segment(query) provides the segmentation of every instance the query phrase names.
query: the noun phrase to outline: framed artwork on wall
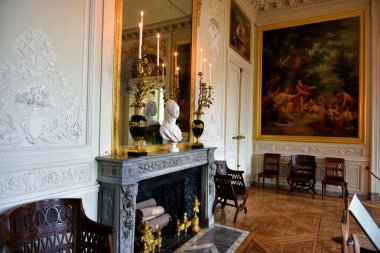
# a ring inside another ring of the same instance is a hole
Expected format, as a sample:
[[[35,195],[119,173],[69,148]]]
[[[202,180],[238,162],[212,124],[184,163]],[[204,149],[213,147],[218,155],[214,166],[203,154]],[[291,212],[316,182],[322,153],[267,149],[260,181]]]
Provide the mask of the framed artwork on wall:
[[[251,46],[251,23],[247,16],[243,11],[235,0],[230,0],[230,32],[229,41],[230,47],[234,49],[237,53],[249,62],[250,62]]]
[[[359,10],[316,18],[262,26],[257,27],[258,42],[257,47],[257,85],[256,124],[255,139],[262,140],[296,141],[319,142],[348,143],[365,143],[366,115],[365,111],[366,69],[365,64],[366,48],[366,10]]]

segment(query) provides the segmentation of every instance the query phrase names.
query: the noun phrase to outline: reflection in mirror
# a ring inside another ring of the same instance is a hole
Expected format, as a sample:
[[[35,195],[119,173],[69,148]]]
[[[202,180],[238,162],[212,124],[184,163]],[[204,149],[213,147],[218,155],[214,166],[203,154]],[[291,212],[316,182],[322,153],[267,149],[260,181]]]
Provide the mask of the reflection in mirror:
[[[193,0],[123,0],[121,45],[119,45],[121,54],[119,76],[119,84],[115,81],[114,85],[119,85],[116,95],[117,101],[114,105],[114,115],[117,109],[116,123],[114,118],[114,126],[119,127],[113,131],[119,136],[116,142],[116,146],[133,146],[133,140],[129,130],[129,118],[135,113],[134,108],[129,106],[135,101],[134,93],[136,78],[136,61],[139,56],[139,48],[140,32],[139,23],[143,20],[143,32],[141,50],[141,56],[147,59],[152,68],[158,65],[162,68],[158,72],[154,71],[146,80],[151,81],[157,78],[159,82],[154,93],[148,95],[143,101],[146,105],[143,112],[148,124],[145,139],[146,145],[163,144],[163,139],[160,134],[159,129],[164,120],[169,116],[165,114],[164,104],[167,99],[174,99],[180,107],[180,114],[176,122],[182,132],[182,142],[188,142],[190,137],[190,123],[193,116],[189,113],[193,111],[192,96],[192,59],[192,25]],[[143,17],[140,16],[143,10]],[[117,48],[114,53],[118,53]]]

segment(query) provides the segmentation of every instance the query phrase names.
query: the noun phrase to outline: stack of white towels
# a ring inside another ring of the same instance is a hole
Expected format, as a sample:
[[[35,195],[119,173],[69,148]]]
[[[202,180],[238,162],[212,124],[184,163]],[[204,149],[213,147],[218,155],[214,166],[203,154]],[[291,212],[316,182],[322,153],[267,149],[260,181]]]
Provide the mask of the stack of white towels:
[[[152,232],[156,232],[159,228],[160,230],[164,227],[169,224],[171,218],[169,214],[167,214],[162,206],[157,206],[156,200],[152,198],[147,200],[140,202],[136,204],[136,216],[138,224],[140,223],[140,227],[146,220],[148,224],[152,229]]]

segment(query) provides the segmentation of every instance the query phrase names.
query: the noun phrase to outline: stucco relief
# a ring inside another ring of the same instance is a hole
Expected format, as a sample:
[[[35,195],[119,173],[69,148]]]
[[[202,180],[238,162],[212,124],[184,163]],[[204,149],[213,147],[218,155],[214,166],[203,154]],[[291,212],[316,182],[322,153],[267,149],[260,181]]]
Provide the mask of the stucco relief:
[[[216,112],[217,106],[218,108],[216,101],[214,101],[214,104],[210,106],[207,110],[204,116],[204,118],[205,126],[203,135],[201,137],[201,141],[204,140],[215,140],[220,138],[221,134],[221,130],[220,119],[221,118],[216,115],[220,115]]]
[[[17,37],[14,49],[16,56],[14,63],[6,60],[0,63],[0,147],[10,145],[35,146],[37,145],[42,146],[52,144],[74,144],[81,140],[83,134],[80,111],[80,107],[77,101],[70,92],[71,88],[67,79],[56,69],[57,55],[54,51],[52,45],[43,29],[28,29]]]
[[[357,148],[349,147],[351,148],[341,147],[327,147],[303,145],[287,145],[283,144],[265,143],[260,143],[256,145],[256,151],[263,152],[279,152],[291,154],[299,153],[302,154],[312,154],[324,156],[335,156],[352,157],[365,158],[365,153],[363,148]]]
[[[65,167],[42,169],[38,169],[15,173],[9,173],[4,175],[0,175],[0,198],[4,198],[21,194],[28,194],[34,192],[44,191],[48,189],[67,186],[68,185],[78,184],[84,182],[88,182],[90,179],[90,168],[88,164],[84,164],[80,165],[76,165]]]

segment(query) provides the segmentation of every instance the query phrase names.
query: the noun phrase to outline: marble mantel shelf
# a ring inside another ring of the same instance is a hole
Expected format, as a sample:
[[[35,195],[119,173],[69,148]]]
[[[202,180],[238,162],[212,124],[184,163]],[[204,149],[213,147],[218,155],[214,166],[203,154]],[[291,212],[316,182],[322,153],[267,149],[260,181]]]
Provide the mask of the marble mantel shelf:
[[[139,182],[143,180],[197,167],[201,167],[201,204],[200,221],[202,226],[208,227],[214,223],[214,217],[212,214],[212,206],[214,199],[214,185],[213,178],[215,174],[215,169],[211,165],[214,161],[214,156],[215,148],[202,148],[204,149],[186,150],[182,150],[176,153],[157,153],[142,157],[130,158],[126,156],[111,156],[97,157],[98,165],[98,181],[100,185],[98,205],[98,221],[102,223],[114,226],[116,231],[113,236],[115,252],[134,252],[135,222],[135,208]]]

